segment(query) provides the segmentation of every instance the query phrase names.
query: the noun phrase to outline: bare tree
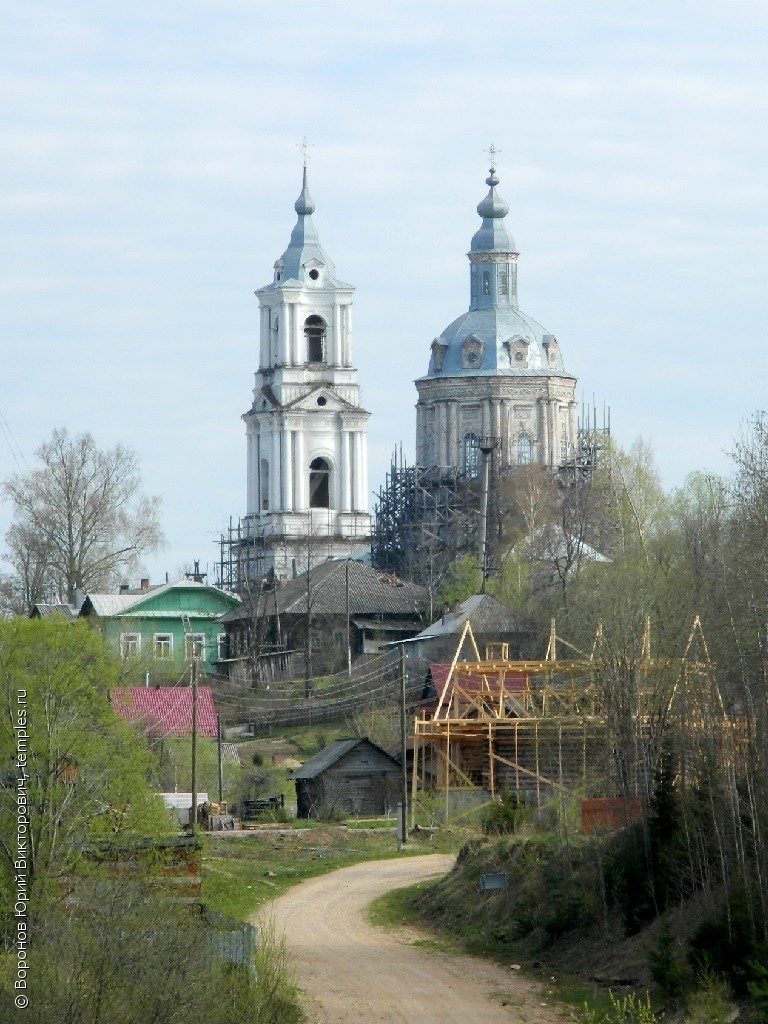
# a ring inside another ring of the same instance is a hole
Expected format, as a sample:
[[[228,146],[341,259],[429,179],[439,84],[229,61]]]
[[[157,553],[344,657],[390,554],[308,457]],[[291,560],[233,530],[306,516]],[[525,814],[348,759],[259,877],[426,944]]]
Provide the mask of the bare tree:
[[[142,495],[137,454],[121,445],[102,451],[88,432],[72,438],[66,429],[58,429],[37,450],[38,465],[28,472],[15,474],[3,485],[4,496],[12,503],[15,518],[6,536],[8,560],[16,571],[28,606],[53,593],[72,602],[77,587],[92,590],[113,585],[118,577],[133,568],[142,553],[155,550],[164,542],[158,519],[159,498]]]

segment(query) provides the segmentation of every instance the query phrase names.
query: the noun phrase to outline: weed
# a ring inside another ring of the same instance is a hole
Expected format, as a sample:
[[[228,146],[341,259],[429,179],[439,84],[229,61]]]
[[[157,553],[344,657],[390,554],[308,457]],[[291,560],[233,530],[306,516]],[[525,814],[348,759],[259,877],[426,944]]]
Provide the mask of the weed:
[[[610,992],[610,1007],[605,1011],[598,1011],[584,1004],[582,1015],[582,1021],[586,1024],[658,1024],[662,1016],[654,1012],[651,1004],[650,995],[646,992],[645,999],[640,998],[636,993],[630,993],[622,998],[617,998]]]

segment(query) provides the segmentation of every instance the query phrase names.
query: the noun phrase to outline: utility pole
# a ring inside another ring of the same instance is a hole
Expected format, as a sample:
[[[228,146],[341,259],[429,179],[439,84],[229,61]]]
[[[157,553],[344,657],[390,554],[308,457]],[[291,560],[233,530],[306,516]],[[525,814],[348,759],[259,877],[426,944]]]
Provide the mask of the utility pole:
[[[407,666],[405,645],[401,643],[400,648],[400,718],[401,740],[401,816],[398,826],[399,840],[398,849],[402,850],[407,841],[407,749],[406,726],[406,692]]]
[[[192,768],[192,805],[190,813],[190,824],[194,832],[197,825],[197,743],[198,721],[198,698],[197,665],[194,655],[194,646],[193,644],[191,673],[192,677],[192,756],[191,760]]]
[[[217,735],[218,757],[218,800],[220,804],[223,802],[223,753],[222,732],[221,715],[217,713]]]
[[[345,564],[345,573],[346,633],[347,661],[347,670],[348,678],[351,678],[352,672],[351,636],[350,629],[350,604],[349,581],[349,566],[350,560],[348,557]]]
[[[486,582],[489,574],[487,532],[488,534],[488,519],[490,460],[493,452],[500,447],[501,441],[499,437],[490,436],[479,438],[478,445],[483,458],[482,498],[480,521],[480,533],[479,556],[482,573],[481,593],[486,593]]]

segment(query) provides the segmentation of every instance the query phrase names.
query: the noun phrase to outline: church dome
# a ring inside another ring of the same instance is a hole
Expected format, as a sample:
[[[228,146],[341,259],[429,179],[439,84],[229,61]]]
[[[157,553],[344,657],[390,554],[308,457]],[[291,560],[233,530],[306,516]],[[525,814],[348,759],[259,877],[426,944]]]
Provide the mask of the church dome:
[[[471,307],[450,324],[432,344],[432,356],[426,377],[421,379],[463,376],[526,376],[561,376],[566,373],[557,341],[542,325],[519,309],[517,301],[517,253],[514,240],[504,221],[510,206],[498,193],[499,178],[493,165],[486,180],[489,192],[476,208],[483,223],[473,237],[469,254]]]

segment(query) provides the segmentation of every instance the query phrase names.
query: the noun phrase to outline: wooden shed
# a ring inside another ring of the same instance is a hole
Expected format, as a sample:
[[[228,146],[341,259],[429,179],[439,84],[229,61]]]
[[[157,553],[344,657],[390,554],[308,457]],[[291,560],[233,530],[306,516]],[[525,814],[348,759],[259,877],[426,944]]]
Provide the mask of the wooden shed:
[[[337,812],[366,816],[376,816],[395,810],[400,790],[401,766],[399,761],[366,737],[356,737],[336,741],[323,749],[289,777],[296,783],[297,803],[297,817],[305,818],[325,816]]]

